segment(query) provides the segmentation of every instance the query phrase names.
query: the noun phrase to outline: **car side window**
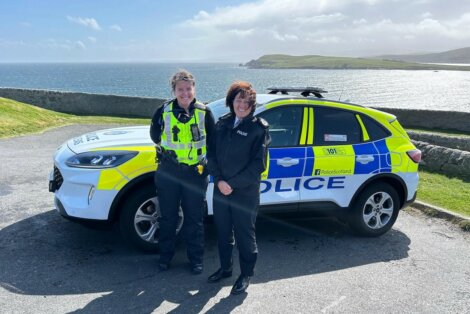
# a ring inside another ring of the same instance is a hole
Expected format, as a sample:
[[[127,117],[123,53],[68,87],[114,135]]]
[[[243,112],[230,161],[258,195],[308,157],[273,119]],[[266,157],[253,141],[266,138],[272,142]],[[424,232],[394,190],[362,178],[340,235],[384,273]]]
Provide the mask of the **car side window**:
[[[263,112],[258,115],[267,121],[270,125],[269,130],[271,138],[271,142],[270,147],[289,147],[298,146],[300,133],[302,113],[302,106],[283,106],[275,108]]]
[[[314,145],[338,145],[355,144],[361,142],[362,135],[361,128],[354,113],[349,111],[339,109],[316,107],[314,110]]]
[[[390,132],[383,127],[377,122],[371,118],[367,116],[363,115],[361,115],[361,119],[363,122],[368,134],[371,141],[373,141],[385,138],[391,135]]]

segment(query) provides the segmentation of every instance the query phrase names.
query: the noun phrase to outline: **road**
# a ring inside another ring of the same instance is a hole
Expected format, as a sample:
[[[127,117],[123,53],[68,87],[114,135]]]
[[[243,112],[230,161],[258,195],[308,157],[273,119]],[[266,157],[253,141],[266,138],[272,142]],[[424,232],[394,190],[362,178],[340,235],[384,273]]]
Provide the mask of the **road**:
[[[52,167],[52,155],[56,147],[70,137],[103,127],[92,125],[80,125],[53,129],[41,134],[0,140],[0,313],[122,313],[126,312],[141,313],[161,312],[184,313],[208,312],[212,313],[291,313],[470,313],[470,236],[448,222],[428,217],[413,209],[401,212],[393,229],[382,237],[372,239],[355,237],[346,226],[330,219],[276,220],[267,218],[258,220],[257,231],[260,252],[255,276],[246,295],[229,296],[230,288],[236,277],[230,278],[218,284],[207,284],[206,279],[218,266],[214,226],[208,224],[206,232],[205,272],[197,277],[188,273],[184,245],[180,244],[171,269],[167,272],[159,273],[156,266],[157,255],[138,252],[128,247],[115,229],[93,230],[65,220],[57,214],[53,207],[53,195],[47,191],[47,176]]]

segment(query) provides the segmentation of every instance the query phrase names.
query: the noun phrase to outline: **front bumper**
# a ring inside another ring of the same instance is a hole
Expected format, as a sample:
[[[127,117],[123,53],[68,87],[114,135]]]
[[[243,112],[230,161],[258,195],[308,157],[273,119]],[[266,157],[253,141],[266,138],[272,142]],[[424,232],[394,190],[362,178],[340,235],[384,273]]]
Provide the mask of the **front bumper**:
[[[99,182],[102,169],[89,169],[69,167],[64,162],[69,158],[75,154],[64,143],[56,152],[54,156],[54,170],[50,172],[49,183],[49,189],[55,193],[55,204],[56,208],[61,215],[65,217],[71,217],[84,219],[101,220],[108,220],[111,204],[119,191],[115,189],[104,190],[97,188]],[[117,182],[125,180],[123,176],[115,178]]]

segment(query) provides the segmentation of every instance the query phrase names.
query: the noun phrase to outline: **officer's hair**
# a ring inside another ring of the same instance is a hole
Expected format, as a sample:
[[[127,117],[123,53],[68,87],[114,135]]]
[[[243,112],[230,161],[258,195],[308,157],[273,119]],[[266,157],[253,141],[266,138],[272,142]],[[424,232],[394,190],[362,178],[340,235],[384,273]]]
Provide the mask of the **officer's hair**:
[[[234,113],[233,104],[235,98],[240,92],[240,96],[245,99],[247,98],[249,102],[249,105],[254,111],[256,99],[256,92],[250,83],[243,81],[236,81],[231,84],[227,93],[226,100],[226,106],[229,107],[231,112]]]
[[[195,79],[193,75],[188,71],[184,69],[180,69],[171,77],[170,82],[172,89],[172,91],[175,91],[176,85],[177,82],[182,81],[187,81],[191,83],[193,87],[194,85],[195,87]]]

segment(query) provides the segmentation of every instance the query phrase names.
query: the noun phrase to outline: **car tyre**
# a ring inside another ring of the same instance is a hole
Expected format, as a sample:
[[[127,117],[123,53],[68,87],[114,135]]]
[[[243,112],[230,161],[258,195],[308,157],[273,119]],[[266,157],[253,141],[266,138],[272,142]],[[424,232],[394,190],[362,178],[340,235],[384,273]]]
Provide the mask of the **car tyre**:
[[[390,230],[397,218],[399,210],[399,197],[397,192],[393,187],[388,184],[383,182],[373,183],[365,188],[359,195],[353,205],[349,221],[350,226],[358,235],[373,237],[379,236]]]
[[[153,185],[148,185],[132,191],[128,195],[123,203],[119,223],[121,233],[127,242],[141,250],[149,252],[158,252],[160,214],[160,210],[156,193],[156,190]],[[180,232],[183,222],[183,217],[181,208],[180,207],[179,218],[176,233]]]

